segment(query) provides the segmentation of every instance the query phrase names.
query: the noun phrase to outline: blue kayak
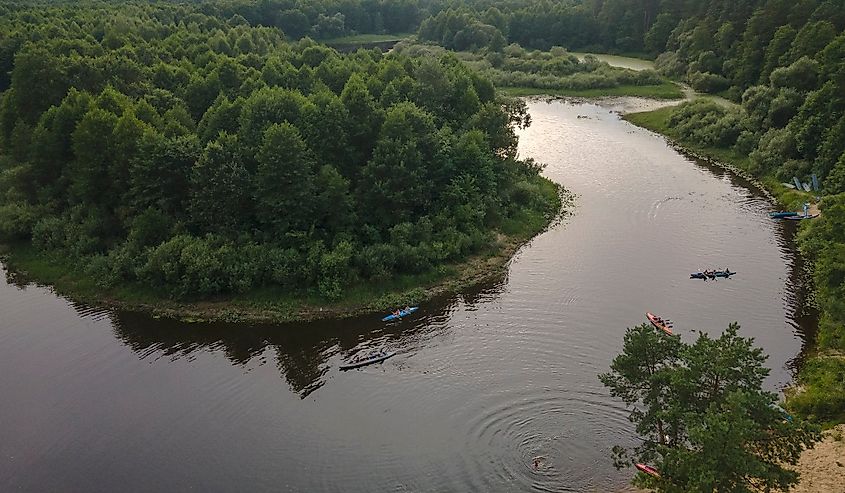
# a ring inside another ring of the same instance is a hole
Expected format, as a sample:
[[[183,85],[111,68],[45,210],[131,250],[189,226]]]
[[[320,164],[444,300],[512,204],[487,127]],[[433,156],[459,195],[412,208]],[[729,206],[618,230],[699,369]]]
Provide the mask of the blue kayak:
[[[782,211],[780,212],[770,212],[769,215],[772,218],[785,218],[799,215],[799,213],[797,212],[786,211]]]
[[[394,314],[392,313],[382,318],[382,321],[390,321],[402,318],[418,310],[418,307],[411,307],[406,310],[400,310],[398,314]]]

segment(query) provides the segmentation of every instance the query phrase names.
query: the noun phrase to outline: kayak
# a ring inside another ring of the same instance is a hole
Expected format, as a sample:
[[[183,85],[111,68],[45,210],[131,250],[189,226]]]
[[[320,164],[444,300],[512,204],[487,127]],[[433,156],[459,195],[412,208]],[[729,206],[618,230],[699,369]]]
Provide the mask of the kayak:
[[[657,478],[661,477],[658,472],[655,468],[644,464],[638,463],[634,465],[638,470],[653,477]]]
[[[649,321],[658,329],[664,332],[669,335],[673,335],[668,323],[659,317],[655,315],[650,312],[647,312],[646,315]]]
[[[395,355],[395,352],[385,352],[383,353],[377,353],[367,358],[362,359],[358,360],[353,360],[339,366],[341,370],[345,370],[352,369],[376,363],[381,362]]]
[[[411,307],[406,310],[400,310],[398,315],[392,313],[382,318],[382,321],[390,321],[402,318],[418,310],[418,307]]]
[[[798,220],[811,219],[819,216],[818,212],[817,214],[806,215],[799,215],[797,214],[794,216],[783,217],[782,219],[789,220],[793,220],[797,221]]]
[[[717,277],[729,278],[731,276],[736,274],[736,272],[731,271],[716,271],[705,274],[704,272],[698,272],[690,274],[690,279],[713,279]]]
[[[799,213],[798,212],[786,211],[781,211],[779,212],[770,212],[769,215],[772,218],[785,218],[799,215]]]

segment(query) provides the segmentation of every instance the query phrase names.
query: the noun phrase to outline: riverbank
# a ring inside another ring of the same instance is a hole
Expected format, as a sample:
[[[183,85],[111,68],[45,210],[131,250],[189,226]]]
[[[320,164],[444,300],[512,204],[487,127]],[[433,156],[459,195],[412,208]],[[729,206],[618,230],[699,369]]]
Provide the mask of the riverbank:
[[[834,493],[845,493],[845,437],[845,425],[839,425],[825,432],[822,440],[815,445],[813,449],[805,450],[802,454],[795,469],[801,474],[801,481],[789,492],[796,493],[815,493],[819,492]]]
[[[751,162],[748,156],[737,152],[731,149],[703,146],[695,142],[681,139],[671,128],[668,123],[675,106],[668,106],[656,110],[624,114],[622,118],[633,124],[647,129],[665,136],[672,145],[684,153],[693,157],[730,171],[749,181],[771,200],[787,210],[801,210],[802,205],[807,202],[812,203],[814,212],[818,210],[814,194],[785,187],[773,176],[766,176],[761,178],[753,177],[749,170]]]
[[[502,94],[515,97],[538,96],[569,97],[597,98],[604,97],[638,97],[669,100],[678,100],[684,98],[684,93],[677,84],[670,82],[665,82],[657,85],[623,85],[614,87],[583,89],[546,89],[530,87],[499,87],[498,89]]]
[[[163,297],[153,289],[141,285],[127,284],[107,289],[99,287],[90,275],[66,260],[41,253],[29,244],[2,245],[2,259],[15,282],[49,285],[56,293],[76,302],[106,308],[147,313],[154,317],[170,318],[186,322],[216,322],[276,323],[333,318],[346,318],[394,309],[398,306],[420,303],[467,289],[504,273],[510,260],[519,249],[562,217],[573,204],[574,197],[559,185],[541,176],[538,182],[555,205],[556,211],[526,213],[503,226],[487,249],[459,263],[441,266],[434,271],[419,275],[396,277],[387,282],[348,287],[339,301],[330,302],[310,293],[289,293],[280,288],[268,287],[229,297],[208,300],[184,301]]]
[[[842,434],[845,426],[835,424],[845,421],[845,415],[841,403],[845,397],[841,376],[845,366],[845,362],[838,352],[832,355],[819,346],[817,333],[813,342],[814,348],[796,377],[796,383],[786,390],[786,404],[790,411],[828,427],[834,427],[826,433],[824,441],[803,452],[796,469],[802,475],[801,483],[791,491],[802,493],[820,491],[845,492],[845,463],[842,459],[845,446],[842,441]],[[750,181],[773,201],[785,210],[800,210],[803,203],[811,202],[810,213],[820,213],[819,205],[814,194],[785,187],[773,176],[753,177],[749,171],[750,159],[734,150],[702,146],[697,143],[683,140],[673,131],[668,122],[674,107],[670,106],[656,110],[622,115],[626,121],[665,136],[671,144],[684,153],[731,171]],[[818,296],[818,286],[813,286],[814,294]],[[824,331],[824,324],[820,324],[820,331]]]

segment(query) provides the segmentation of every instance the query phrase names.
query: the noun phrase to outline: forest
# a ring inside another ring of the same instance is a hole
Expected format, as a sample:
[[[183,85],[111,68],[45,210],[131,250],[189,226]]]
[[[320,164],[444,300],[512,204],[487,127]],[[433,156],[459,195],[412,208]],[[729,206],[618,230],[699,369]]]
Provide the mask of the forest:
[[[0,233],[6,241],[28,241],[40,252],[64,259],[106,288],[134,282],[179,299],[194,299],[273,286],[292,292],[314,293],[327,300],[340,299],[346,286],[389,279],[395,275],[425,273],[490,247],[496,232],[514,233],[527,226],[542,227],[560,206],[555,187],[538,176],[540,165],[516,159],[515,127],[529,123],[523,102],[497,99],[492,84],[449,56],[416,58],[363,50],[344,56],[307,38],[291,44],[277,27],[251,26],[237,16],[204,14],[207,4],[126,4],[105,2],[79,9],[67,4],[29,9],[5,6],[3,46],[18,46],[0,104],[0,147],[2,151]]]

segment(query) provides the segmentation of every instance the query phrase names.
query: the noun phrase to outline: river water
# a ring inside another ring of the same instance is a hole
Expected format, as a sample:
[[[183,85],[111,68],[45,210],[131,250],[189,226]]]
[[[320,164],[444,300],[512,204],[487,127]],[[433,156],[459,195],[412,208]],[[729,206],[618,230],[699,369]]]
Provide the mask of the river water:
[[[596,380],[620,349],[625,328],[644,322],[647,309],[675,321],[676,332],[689,342],[699,329],[716,334],[734,320],[770,354],[768,387],[779,390],[788,381],[813,319],[795,308],[803,304],[799,267],[785,225],[768,220],[769,203],[739,179],[681,156],[659,137],[620,120],[616,112],[634,104],[631,99],[597,104],[530,102],[533,125],[521,133],[520,153],[548,164],[543,173],[577,194],[575,212],[522,249],[511,263],[506,277],[467,293],[424,304],[416,315],[393,325],[381,323],[376,315],[350,320],[271,326],[183,324],[130,313],[105,312],[72,303],[8,273],[0,294],[0,491],[415,491],[617,491],[625,487],[633,472],[615,470],[608,455],[612,446],[636,443],[624,409]],[[400,353],[382,364],[342,373],[337,366],[355,352],[385,346]],[[724,266],[740,272],[734,279],[706,282],[687,279],[691,270]]]

